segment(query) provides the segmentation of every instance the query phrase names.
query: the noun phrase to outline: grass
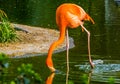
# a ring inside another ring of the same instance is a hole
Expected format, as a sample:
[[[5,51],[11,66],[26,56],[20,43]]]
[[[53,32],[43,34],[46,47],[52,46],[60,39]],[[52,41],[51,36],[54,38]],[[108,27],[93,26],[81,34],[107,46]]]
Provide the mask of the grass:
[[[0,11],[0,22],[1,20],[0,27],[0,42],[3,43],[14,41],[16,41],[16,40],[18,37],[15,30],[8,20],[8,18],[5,12],[1,10]]]

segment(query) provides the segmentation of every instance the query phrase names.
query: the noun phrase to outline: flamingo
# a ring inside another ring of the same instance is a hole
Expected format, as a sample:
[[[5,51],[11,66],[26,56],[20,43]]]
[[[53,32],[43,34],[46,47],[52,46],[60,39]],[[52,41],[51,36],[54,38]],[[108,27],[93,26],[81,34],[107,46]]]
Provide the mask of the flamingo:
[[[85,20],[86,21],[90,21],[94,24],[95,23],[93,19],[85,12],[83,8],[78,5],[71,3],[65,3],[63,4],[62,4],[57,8],[56,13],[56,23],[58,26],[60,31],[60,35],[57,41],[53,42],[50,47],[48,51],[48,55],[46,59],[46,64],[51,71],[51,72],[55,72],[57,70],[54,67],[52,59],[52,54],[54,50],[56,47],[57,46],[63,42],[65,38],[65,34],[66,35],[66,39],[67,39],[66,43],[67,45],[66,44],[67,50],[67,55],[68,57],[69,43],[68,32],[68,28],[78,28],[76,27],[81,26],[83,32],[84,30],[87,33],[88,37],[88,50],[89,62],[92,68],[94,68],[94,63],[93,65],[92,60],[90,54],[90,33],[83,25]]]

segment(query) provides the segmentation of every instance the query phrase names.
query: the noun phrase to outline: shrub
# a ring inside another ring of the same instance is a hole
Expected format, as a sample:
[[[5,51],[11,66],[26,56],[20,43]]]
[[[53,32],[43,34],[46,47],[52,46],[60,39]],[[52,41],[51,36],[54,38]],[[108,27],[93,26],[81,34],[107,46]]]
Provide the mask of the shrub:
[[[5,12],[1,10],[0,11],[0,22],[1,20],[0,27],[0,42],[3,43],[7,42],[16,41],[16,40],[18,37],[15,30],[8,20],[8,18]]]

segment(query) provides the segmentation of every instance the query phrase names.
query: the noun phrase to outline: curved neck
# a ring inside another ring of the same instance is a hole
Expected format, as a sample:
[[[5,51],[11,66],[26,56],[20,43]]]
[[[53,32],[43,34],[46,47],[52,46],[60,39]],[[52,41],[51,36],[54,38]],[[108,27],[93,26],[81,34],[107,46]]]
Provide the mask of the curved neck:
[[[65,32],[66,28],[65,27],[61,27],[63,28],[60,28],[60,35],[57,41],[53,42],[49,49],[47,58],[46,62],[47,66],[53,67],[52,56],[52,54],[54,50],[56,47],[57,46],[63,42],[65,37]]]

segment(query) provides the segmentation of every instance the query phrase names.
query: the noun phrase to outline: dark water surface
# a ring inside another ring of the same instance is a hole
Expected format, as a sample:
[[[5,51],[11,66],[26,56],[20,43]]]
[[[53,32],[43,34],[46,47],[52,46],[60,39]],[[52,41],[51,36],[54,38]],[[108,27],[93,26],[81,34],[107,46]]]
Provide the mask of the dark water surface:
[[[39,26],[43,27],[48,28],[58,29],[55,22],[55,11],[58,6],[62,3],[67,2],[75,3],[81,6],[85,9],[87,13],[89,13],[91,17],[95,20],[95,24],[94,25],[89,22],[85,22],[85,26],[91,33],[91,55],[96,65],[94,69],[92,70],[91,70],[88,62],[87,45],[87,37],[86,33],[81,31],[80,26],[76,29],[69,29],[69,33],[71,37],[73,37],[75,45],[74,49],[70,49],[70,56],[69,54],[70,61],[70,65],[69,80],[70,84],[83,84],[85,76],[90,84],[99,84],[103,83],[105,84],[109,84],[108,82],[110,78],[113,78],[115,82],[116,83],[120,84],[120,32],[120,8],[119,8],[115,5],[114,0],[57,0],[59,1],[51,0],[0,0],[0,8],[6,12],[11,22],[29,25],[34,26]],[[43,80],[43,84],[45,84],[45,81],[50,74],[50,72],[46,66],[45,63],[46,55],[42,55],[44,56],[38,56],[27,58],[11,59],[10,62],[9,75],[5,77],[3,81],[8,81],[13,80],[15,76],[16,78],[17,72],[16,71],[17,67],[21,65],[23,63],[32,63],[34,68],[36,72],[38,72]],[[52,84],[65,84],[66,82],[66,51],[61,52],[56,54],[53,54],[53,59],[56,70],[57,69],[61,71],[57,74],[56,73]]]

